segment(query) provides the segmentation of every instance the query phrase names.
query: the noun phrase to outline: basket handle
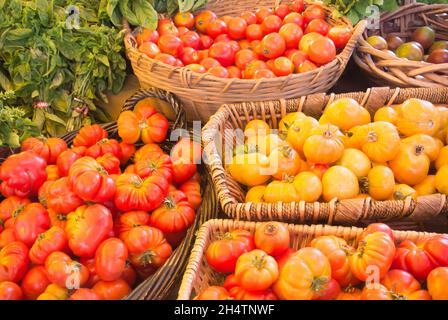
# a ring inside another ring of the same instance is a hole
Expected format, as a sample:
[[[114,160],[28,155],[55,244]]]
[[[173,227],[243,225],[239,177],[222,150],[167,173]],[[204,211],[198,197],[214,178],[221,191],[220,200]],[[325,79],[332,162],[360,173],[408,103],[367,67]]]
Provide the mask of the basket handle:
[[[353,34],[349,41],[339,56],[340,56],[339,63],[339,67],[340,73],[342,73],[346,66],[360,39],[361,39],[364,32],[367,26],[367,21],[365,20],[360,20],[356,26],[355,26]]]

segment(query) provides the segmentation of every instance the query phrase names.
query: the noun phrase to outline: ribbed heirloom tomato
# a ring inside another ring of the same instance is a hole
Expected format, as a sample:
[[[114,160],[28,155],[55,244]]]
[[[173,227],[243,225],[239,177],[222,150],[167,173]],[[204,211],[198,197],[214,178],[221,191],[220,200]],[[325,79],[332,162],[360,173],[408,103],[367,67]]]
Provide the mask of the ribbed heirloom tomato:
[[[40,234],[45,231],[50,227],[50,221],[48,213],[46,209],[39,203],[32,203],[25,206],[24,210],[16,217],[14,224],[14,235],[16,240],[22,242],[29,247],[31,247]]]
[[[15,196],[10,196],[2,201],[0,204],[0,230],[2,230],[7,220],[11,218],[15,219],[20,212],[24,209],[27,204],[31,203],[31,201],[27,198],[23,198]]]
[[[36,264],[44,264],[46,259],[52,252],[61,251],[67,248],[67,238],[64,230],[60,227],[54,226],[39,235],[29,251],[29,257],[32,262]]]
[[[123,298],[131,292],[132,290],[128,283],[122,278],[112,281],[104,281],[100,280],[93,286],[92,291],[98,295],[101,300],[119,300]]]
[[[41,294],[42,294],[50,283],[47,277],[45,267],[42,265],[32,267],[27,273],[26,273],[21,282],[21,288],[25,299],[30,300],[34,300]]]
[[[21,149],[23,151],[31,151],[35,153],[40,156],[47,161],[48,164],[52,164],[56,163],[56,161],[61,152],[65,151],[67,148],[67,144],[63,139],[55,137],[46,138],[40,138],[30,137],[22,142]]]
[[[268,254],[272,256],[276,256],[280,255],[285,252],[288,248],[290,243],[290,235],[288,230],[285,224],[280,223],[276,222],[267,222],[257,227],[254,236],[254,241],[257,248],[262,250]]]
[[[269,156],[269,160],[270,166],[273,170],[272,175],[275,179],[281,180],[288,176],[294,176],[298,174],[305,165],[303,160],[301,159],[299,155],[290,145],[285,145],[272,151]]]
[[[150,176],[159,175],[165,178],[169,184],[172,180],[173,172],[173,167],[171,159],[168,155],[158,152],[153,152],[147,154],[144,159],[135,162],[135,171],[140,177],[144,179]]]
[[[113,281],[119,279],[122,275],[125,269],[128,256],[128,250],[125,245],[120,239],[116,238],[109,238],[102,243],[98,248],[95,255],[95,270],[100,279],[106,281]]]
[[[16,283],[8,281],[5,281],[0,283],[0,300],[22,300],[23,296],[22,290],[21,289]]]
[[[73,147],[62,152],[58,157],[56,162],[58,169],[59,174],[63,177],[68,175],[69,170],[71,166],[75,161],[84,156],[87,149],[84,145],[79,147]]]
[[[114,227],[117,235],[122,239],[126,237],[126,235],[131,229],[136,227],[145,225],[149,225],[150,221],[150,214],[145,211],[130,211],[125,213],[120,214],[114,223]]]
[[[419,183],[423,181],[428,174],[430,167],[430,161],[428,157],[424,152],[424,148],[420,145],[415,146],[403,144],[400,148],[398,153],[394,159],[389,162],[389,165],[392,170],[397,181],[401,183],[407,184],[411,186]]]
[[[211,286],[209,287],[208,287],[200,293],[195,297],[194,296],[194,300],[226,300],[230,298],[228,291],[225,288],[217,286]]]
[[[334,163],[340,159],[344,150],[344,146],[342,140],[343,135],[336,126],[328,124],[326,125],[321,125],[312,129],[309,137],[305,141],[303,147],[304,154],[307,160],[311,162],[311,163],[328,164]]]
[[[50,185],[46,197],[46,204],[48,208],[62,214],[67,214],[74,210],[83,204],[82,199],[77,196],[72,190],[70,186],[69,179],[66,177],[59,179]]]
[[[86,267],[77,261],[74,260],[66,254],[62,252],[52,252],[47,258],[45,262],[45,267],[47,276],[50,281],[54,284],[60,287],[67,288],[71,288],[82,287],[87,281],[89,277],[89,272]]]
[[[28,257],[28,248],[21,242],[13,242],[3,247],[0,251],[0,282],[7,281],[15,282],[19,282],[25,274],[27,269],[29,260]]]
[[[102,156],[96,158],[97,163],[103,167],[107,172],[108,174],[113,175],[119,174],[121,173],[120,162],[119,158],[118,158],[110,153],[107,153]]]
[[[243,254],[238,258],[235,269],[235,275],[243,288],[252,291],[261,291],[266,290],[270,287],[277,281],[279,274],[278,265],[274,258],[270,256],[263,251],[258,249],[256,249]]]

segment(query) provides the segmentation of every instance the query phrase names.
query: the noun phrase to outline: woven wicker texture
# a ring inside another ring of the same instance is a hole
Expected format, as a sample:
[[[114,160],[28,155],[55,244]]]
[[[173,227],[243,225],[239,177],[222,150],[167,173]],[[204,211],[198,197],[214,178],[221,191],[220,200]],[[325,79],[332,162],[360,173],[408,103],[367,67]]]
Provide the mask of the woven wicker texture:
[[[432,88],[448,86],[448,63],[438,64],[433,64],[424,62],[402,59],[383,51],[373,48],[366,40],[368,36],[375,35],[387,36],[388,35],[395,35],[399,36],[406,41],[410,41],[412,33],[417,27],[424,26],[431,26],[436,32],[436,40],[448,40],[448,4],[436,4],[430,5],[419,3],[412,3],[404,6],[393,12],[382,14],[380,21],[380,30],[367,30],[360,40],[360,44],[354,56],[356,62],[376,83],[385,84],[401,87],[430,87]]]
[[[409,197],[402,201],[375,201],[370,198],[365,199],[333,200],[328,203],[310,203],[300,202],[282,203],[244,203],[245,191],[224,169],[225,163],[224,152],[221,146],[235,146],[234,130],[224,130],[239,128],[243,129],[246,123],[253,119],[261,119],[267,121],[272,128],[278,128],[278,123],[286,114],[297,111],[301,111],[310,116],[318,118],[328,104],[336,99],[344,97],[350,97],[356,100],[372,114],[379,108],[386,105],[398,104],[412,97],[431,101],[436,104],[446,104],[448,100],[448,88],[438,89],[404,89],[374,88],[366,91],[342,94],[315,94],[296,99],[234,104],[222,106],[218,112],[214,115],[203,129],[202,133],[207,162],[223,211],[230,217],[236,219],[261,221],[266,220],[274,220],[291,222],[336,224],[352,226],[357,225],[364,225],[373,221],[390,221],[398,229],[421,228],[423,222],[438,225],[446,225],[447,221],[448,205],[447,196],[439,194],[418,197],[417,201]]]
[[[205,256],[205,252],[209,244],[227,232],[238,229],[254,232],[260,223],[229,220],[223,220],[213,219],[202,225],[199,231],[184,275],[182,281],[178,296],[178,300],[189,300],[194,298],[196,294],[211,285],[222,285],[223,281],[223,274],[216,273],[208,265]],[[334,235],[342,238],[352,245],[356,246],[363,229],[352,227],[339,227],[324,225],[310,225],[312,226],[290,224],[288,227],[291,237],[290,242],[292,248],[299,249],[307,246],[316,237],[326,235]],[[405,240],[417,241],[433,234],[430,233],[409,231],[394,231],[395,241],[397,244]]]
[[[222,79],[209,74],[200,74],[183,67],[173,67],[156,60],[150,58],[138,51],[135,39],[129,29],[125,39],[126,53],[131,62],[135,74],[138,78],[142,87],[158,87],[174,93],[180,98],[187,112],[188,120],[198,120],[207,121],[210,116],[215,113],[222,104],[246,101],[255,101],[270,100],[276,98],[292,98],[318,92],[324,92],[330,89],[336,82],[344,70],[360,37],[361,37],[366,25],[366,21],[361,21],[355,28],[353,35],[344,50],[338,55],[336,59],[323,67],[303,74],[293,74],[289,76],[271,79],[248,80],[236,79]],[[275,6],[283,2],[278,0],[247,0],[243,1],[235,0],[209,0],[206,8],[214,11],[218,16],[229,15],[238,15],[245,10],[253,10],[262,6]],[[347,19],[330,20],[331,25],[339,24],[350,25]],[[292,1],[282,1],[287,3]],[[325,9],[330,12],[330,8]]]

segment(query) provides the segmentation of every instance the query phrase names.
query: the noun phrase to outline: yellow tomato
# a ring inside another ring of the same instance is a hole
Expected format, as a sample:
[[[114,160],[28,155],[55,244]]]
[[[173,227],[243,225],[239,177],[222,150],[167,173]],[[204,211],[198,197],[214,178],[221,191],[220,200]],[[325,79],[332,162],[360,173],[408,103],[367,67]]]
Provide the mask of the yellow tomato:
[[[435,184],[436,184],[436,188],[438,191],[439,192],[443,194],[448,195],[448,165],[444,165],[437,171],[436,175],[436,179]]]
[[[438,156],[435,162],[435,166],[438,171],[442,166],[447,165],[448,165],[448,146],[444,146],[440,151]]]
[[[282,181],[273,181],[269,183],[266,187],[264,195],[264,200],[269,203],[284,202],[296,202],[301,201],[294,186],[290,178]]]
[[[364,107],[360,106],[356,100],[349,98],[342,98],[333,102],[325,108],[324,112],[322,116],[319,121],[320,124],[325,124],[330,123],[338,127],[342,130],[345,131],[349,130],[354,127],[359,125],[363,125],[371,122],[371,118],[369,113]]]
[[[348,148],[350,149],[345,149],[341,158],[337,164],[345,167],[351,170],[358,178],[365,177],[369,172],[372,166],[370,159],[361,151],[353,148]]]
[[[291,144],[296,151],[303,157],[304,156],[303,151],[303,145],[305,141],[311,134],[312,129],[318,126],[318,121],[311,117],[304,117],[306,118],[301,118],[294,121],[289,128],[287,132],[286,141]]]
[[[238,154],[234,156],[231,163],[227,165],[227,170],[236,181],[244,185],[250,186],[254,186],[261,185],[265,183],[270,179],[270,175],[266,173],[269,172],[269,162],[268,158],[264,155],[260,153],[251,153],[247,154]]]
[[[280,138],[277,134],[271,134],[273,133],[263,136],[253,136],[247,139],[247,145],[252,146],[256,146],[256,150],[260,153],[265,154],[263,155],[269,156],[272,151],[286,144],[286,142]]]
[[[421,183],[425,179],[428,174],[430,166],[430,161],[427,155],[424,153],[423,148],[417,147],[410,145],[403,144],[400,149],[397,155],[393,160],[388,163],[393,172],[395,177],[398,182],[412,186]]]
[[[257,119],[256,119],[249,121],[245,127],[244,132],[245,137],[248,138],[254,136],[261,135],[265,135],[269,134],[270,128],[268,124],[265,121]]]
[[[397,108],[398,114],[397,127],[400,133],[406,136],[410,136],[421,133],[433,136],[439,131],[440,116],[438,110],[431,102],[418,99],[409,99]]]
[[[416,199],[417,195],[417,194],[416,190],[408,185],[404,184],[398,184],[394,187],[394,191],[392,197],[389,199],[394,200],[404,200],[408,197],[412,197],[412,198]]]
[[[440,149],[440,145],[437,140],[431,136],[424,134],[418,134],[411,136],[402,140],[403,143],[408,144],[416,148],[420,148],[428,157],[431,161],[435,161],[439,155]]]
[[[446,107],[438,106],[437,109],[439,113],[440,120],[440,124],[438,132],[436,133],[436,137],[442,140],[442,142],[446,143],[448,142],[447,138],[448,130],[447,132],[448,126],[448,108]]]
[[[287,114],[285,117],[284,116],[281,120],[279,124],[279,131],[283,132],[287,132],[289,128],[296,120],[307,117],[304,113],[300,112],[295,112]]]
[[[265,202],[264,197],[264,195],[266,187],[265,185],[260,185],[262,186],[255,186],[249,189],[247,193],[245,198],[245,202],[251,202],[258,203]]]
[[[418,196],[430,195],[435,193],[437,192],[435,175],[428,175],[422,182],[418,184],[413,187],[417,193]]]
[[[325,201],[329,201],[335,198],[339,199],[339,200],[355,198],[359,193],[359,185],[358,180],[356,176],[353,172],[346,168],[342,166],[333,166],[327,170],[323,176],[322,180],[323,188],[323,196]]]
[[[385,200],[391,197],[394,190],[395,182],[394,175],[392,171],[389,167],[383,166],[376,166],[370,170],[366,178],[361,179],[360,183],[362,191],[368,193],[373,199],[378,200]]]
[[[344,145],[342,141],[342,134],[336,126],[329,124],[325,125],[321,125],[313,129],[310,136],[305,141],[303,150],[307,160],[312,163],[327,164],[333,163],[339,160],[344,150]]]
[[[302,168],[306,168],[306,163],[301,159],[299,155],[290,145],[285,145],[281,147],[274,150],[270,153],[269,158],[270,168],[274,171],[270,174],[277,180],[282,180],[286,176],[294,176],[300,172]]]
[[[318,176],[311,172],[300,172],[294,179],[293,184],[299,199],[308,202],[314,202],[318,200],[322,194],[322,183]]]
[[[384,121],[396,125],[398,118],[398,114],[396,110],[392,107],[382,107],[377,110],[374,116],[374,122]]]

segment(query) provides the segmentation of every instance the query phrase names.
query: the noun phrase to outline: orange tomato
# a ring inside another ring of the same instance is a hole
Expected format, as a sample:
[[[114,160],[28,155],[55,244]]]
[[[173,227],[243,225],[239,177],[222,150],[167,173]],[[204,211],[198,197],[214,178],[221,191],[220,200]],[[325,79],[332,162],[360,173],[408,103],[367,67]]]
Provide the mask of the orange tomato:
[[[337,163],[337,164],[345,167],[349,169],[359,178],[366,177],[372,167],[372,164],[369,158],[361,151],[353,148],[349,148],[344,150],[342,156]]]
[[[381,284],[387,289],[394,300],[430,300],[431,298],[426,290],[422,290],[419,282],[409,273],[405,271],[396,269],[397,270],[390,270],[381,280]]]
[[[290,242],[290,236],[289,231],[286,224],[281,223],[272,221],[263,223],[256,228],[254,236],[254,241],[257,248],[262,250],[269,255],[273,256],[277,256],[282,254],[289,248]]]
[[[278,57],[273,61],[272,70],[277,77],[287,76],[293,73],[294,71],[294,65],[291,60],[285,57]]]
[[[269,180],[270,176],[271,175],[267,173],[270,171],[269,166],[269,162],[268,158],[264,155],[260,153],[246,153],[242,154],[238,154],[234,156],[230,164],[227,164],[227,170],[236,181],[242,184],[249,186],[254,186],[263,184]]]
[[[439,114],[440,124],[439,129],[436,135],[436,137],[443,141],[445,143],[447,143],[448,126],[448,108],[446,107],[439,106],[437,109]]]
[[[394,186],[394,190],[391,197],[390,196],[390,200],[404,200],[408,197],[412,197],[412,198],[416,199],[417,195],[417,191],[408,185],[404,184],[398,184]]]
[[[279,125],[279,131],[282,132],[287,132],[290,127],[295,121],[300,119],[303,118],[307,118],[307,117],[304,113],[300,112],[291,112],[293,113],[289,113],[280,120]]]
[[[438,171],[442,166],[447,165],[448,165],[448,146],[443,146],[445,147],[441,148],[438,156],[435,162],[435,166]]]
[[[261,250],[255,249],[240,256],[237,261],[235,271],[235,275],[239,281],[240,284],[244,289],[252,291],[261,291],[266,290],[277,281],[279,274],[278,266],[276,260]]]
[[[303,148],[304,154],[307,160],[313,163],[326,164],[334,163],[340,159],[344,150],[344,145],[342,141],[343,135],[336,126],[329,124],[325,124],[312,129],[311,134],[305,141]]]
[[[439,192],[443,194],[448,195],[448,165],[444,165],[437,171],[435,180],[436,188]]]
[[[271,134],[256,136],[251,137],[247,139],[247,145],[251,148],[255,146],[257,147],[258,152],[259,152],[264,155],[269,156],[273,150],[274,150],[285,145],[286,143],[285,141],[280,138],[277,134],[272,134],[271,132]]]
[[[446,285],[448,282],[448,267],[440,267],[431,271],[427,279],[427,284],[429,293],[433,300],[448,300],[448,286]]]
[[[342,130],[346,131],[356,126],[367,124],[371,122],[371,118],[369,112],[363,107],[355,100],[350,98],[342,98],[333,102],[326,107],[322,116],[318,122],[322,124],[330,123],[338,127]]]
[[[309,172],[300,172],[294,179],[293,184],[295,188],[296,193],[298,197],[301,201],[314,202],[318,200],[322,194],[322,183],[319,177],[315,173]]]
[[[394,175],[392,171],[389,167],[383,166],[376,166],[370,170],[366,178],[360,180],[360,183],[362,191],[369,194],[373,199],[378,200],[385,200],[389,199],[392,195],[394,191],[395,183]]]
[[[306,165],[299,155],[290,145],[285,145],[272,151],[269,156],[270,167],[273,168],[272,177],[278,180],[282,180],[287,176],[294,176],[300,172],[302,168]]]
[[[43,293],[38,296],[36,300],[66,300],[69,298],[69,294],[68,289],[59,286],[55,284],[49,284]]]
[[[414,186],[413,188],[418,196],[422,196],[434,194],[437,192],[436,185],[436,179],[435,175],[428,175],[422,182]]]
[[[217,286],[210,286],[205,289],[198,294],[193,300],[226,300],[230,298],[228,291],[225,288]]]
[[[424,148],[419,145],[416,146],[403,144],[399,151],[397,155],[393,160],[389,162],[389,165],[392,170],[397,181],[401,183],[410,185],[411,186],[415,185],[421,182],[425,179],[428,174],[430,166],[430,161],[428,157],[424,152]]]
[[[124,279],[120,278],[113,281],[106,281],[100,280],[93,286],[92,290],[103,300],[119,300],[123,298],[132,291],[128,283]]]
[[[322,179],[323,189],[323,196],[325,201],[329,201],[335,198],[339,199],[339,200],[355,198],[359,193],[359,185],[358,180],[355,174],[348,169],[344,167],[340,166],[333,166],[328,169],[324,174]]]
[[[341,291],[337,297],[336,300],[361,300],[361,294],[362,294],[361,290],[355,287],[349,286],[345,288],[341,290]]]
[[[439,130],[440,119],[438,110],[431,102],[418,99],[408,99],[402,104],[397,109],[398,114],[397,127],[400,132],[401,133],[406,136],[411,136],[420,133],[427,134],[433,137]]]
[[[316,39],[324,37],[319,33],[313,32],[303,35],[299,43],[299,50],[309,54],[309,48],[312,42],[314,42]]]
[[[189,29],[191,29],[193,28],[195,23],[195,19],[193,14],[189,12],[178,12],[174,17],[173,19],[176,26],[179,27],[185,27]]]
[[[208,24],[217,19],[217,17],[215,13],[209,10],[204,10],[197,15],[195,19],[195,23],[196,29],[199,33],[205,34],[207,29]]]
[[[301,200],[293,183],[293,182],[290,176],[284,180],[280,181],[273,181],[269,183],[266,187],[264,194],[264,200],[269,203],[284,202],[297,202]]]
[[[265,202],[264,197],[266,186],[264,185],[260,185],[262,186],[255,186],[249,189],[247,193],[245,198],[245,202],[251,202],[258,203]]]
[[[396,125],[398,118],[398,114],[396,110],[392,107],[383,107],[378,109],[375,113],[374,118],[374,122],[384,121]]]
[[[336,49],[335,45],[332,40],[326,37],[320,37],[311,42],[309,45],[308,51],[306,51],[311,61],[318,65],[323,65],[328,63],[334,60],[336,56]]]
[[[422,152],[427,155],[430,161],[434,161],[438,158],[440,150],[440,144],[436,139],[431,136],[424,134],[417,134],[406,138],[401,141],[404,143],[410,145],[417,149],[423,149]]]
[[[311,117],[302,117],[297,119],[290,124],[287,130],[286,141],[291,144],[298,153],[304,158],[303,150],[303,146],[305,141],[311,134],[312,129],[318,126],[318,121]]]

